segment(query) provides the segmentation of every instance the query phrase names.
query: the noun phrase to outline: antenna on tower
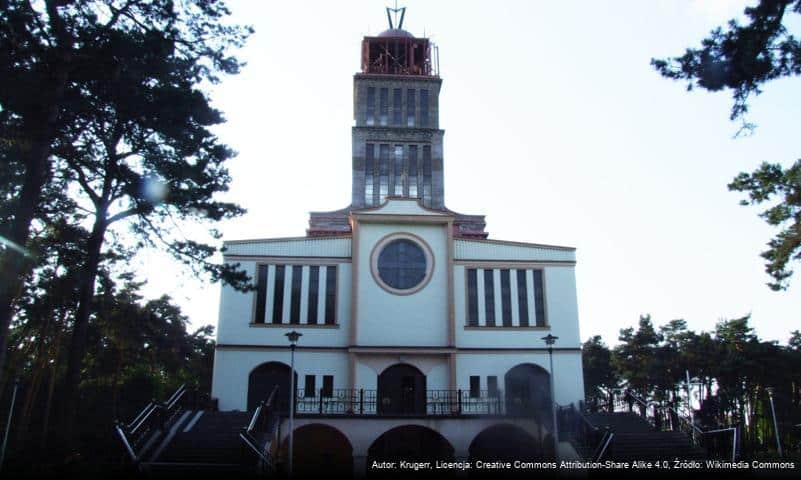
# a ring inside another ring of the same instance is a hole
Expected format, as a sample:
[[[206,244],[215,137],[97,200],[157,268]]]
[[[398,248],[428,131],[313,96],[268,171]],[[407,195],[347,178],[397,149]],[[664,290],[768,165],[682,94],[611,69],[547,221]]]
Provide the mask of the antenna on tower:
[[[395,2],[395,8],[386,7],[388,21],[390,29],[402,29],[403,22],[405,14],[406,7],[398,7],[398,3],[397,0]],[[393,15],[394,13],[395,23],[397,23],[397,27],[394,26],[393,21]],[[400,18],[398,22],[398,14],[400,14]]]

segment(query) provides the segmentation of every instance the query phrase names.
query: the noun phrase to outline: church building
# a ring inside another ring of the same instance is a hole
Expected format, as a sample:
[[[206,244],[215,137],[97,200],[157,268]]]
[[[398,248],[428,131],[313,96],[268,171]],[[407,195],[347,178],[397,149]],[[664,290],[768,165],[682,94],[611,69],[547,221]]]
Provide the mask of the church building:
[[[340,163],[352,171],[351,205],[338,210],[311,213],[307,233],[298,237],[225,241],[224,261],[248,270],[257,288],[247,294],[222,286],[212,392],[221,411],[252,411],[278,386],[280,405],[289,405],[291,375],[295,375],[294,462],[296,472],[322,461],[326,470],[362,475],[384,461],[431,459],[449,461],[507,458],[554,460],[552,404],[567,405],[584,400],[575,272],[575,248],[490,238],[483,215],[467,215],[450,210],[445,203],[446,163],[439,115],[442,80],[438,67],[438,48],[427,38],[416,37],[402,29],[404,8],[393,22],[389,8],[390,29],[361,41],[361,69],[353,77],[352,159]],[[286,333],[300,332],[292,358]],[[279,428],[284,443],[290,427],[286,415]],[[511,192],[497,191],[511,201],[524,201]]]

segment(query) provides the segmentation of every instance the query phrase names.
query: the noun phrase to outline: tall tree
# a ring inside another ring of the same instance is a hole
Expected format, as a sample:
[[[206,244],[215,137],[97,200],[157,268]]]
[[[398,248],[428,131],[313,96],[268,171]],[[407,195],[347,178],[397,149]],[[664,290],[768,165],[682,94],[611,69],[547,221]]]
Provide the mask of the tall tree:
[[[597,335],[587,340],[582,347],[582,360],[585,394],[588,402],[595,408],[610,400],[612,391],[618,386],[619,380],[612,362],[612,353],[608,347],[602,340],[601,336]]]
[[[730,20],[725,30],[719,27],[715,29],[701,43],[701,49],[687,49],[684,55],[668,59],[652,59],[651,63],[659,73],[668,78],[688,81],[688,90],[698,87],[709,91],[732,90],[733,102],[730,119],[743,121],[741,130],[753,130],[754,126],[746,120],[749,98],[760,93],[763,85],[773,79],[801,75],[801,41],[788,30],[788,13],[801,14],[801,0],[761,0],[757,6],[744,9],[749,22],[742,26],[735,20]],[[780,232],[768,242],[768,249],[761,254],[767,261],[765,269],[772,279],[768,284],[774,290],[786,289],[792,272],[791,263],[801,259],[801,159],[786,169],[780,164],[764,163],[752,173],[740,173],[728,186],[730,190],[747,193],[748,199],[740,202],[745,205],[766,203],[772,205],[759,215],[770,225],[781,228]]]
[[[86,350],[87,333],[103,245],[107,233],[119,222],[126,222],[138,244],[161,247],[198,271],[204,271],[242,290],[249,287],[247,275],[231,266],[208,261],[217,249],[198,240],[185,238],[176,227],[180,221],[217,221],[239,215],[244,211],[234,204],[217,200],[216,195],[227,190],[230,179],[224,163],[235,154],[218,140],[208,128],[223,121],[221,113],[210,106],[207,97],[197,89],[198,72],[202,66],[176,55],[181,43],[158,32],[127,32],[86,48],[98,67],[116,73],[103,82],[93,82],[91,76],[82,82],[85,86],[81,115],[67,128],[52,152],[79,188],[82,204],[92,222],[85,260],[65,382],[65,433],[69,435],[77,405],[81,366]]]
[[[96,58],[95,54],[111,49],[124,38],[150,38],[151,42],[169,46],[174,65],[183,64],[184,71],[190,72],[181,85],[186,90],[206,81],[216,82],[220,73],[237,73],[241,63],[228,53],[231,48],[241,45],[250,30],[224,23],[229,12],[223,0],[45,0],[38,2],[19,0],[0,0],[0,143],[15,147],[21,187],[13,194],[13,214],[2,234],[5,247],[0,252],[0,371],[4,370],[7,335],[15,298],[19,295],[22,280],[32,265],[26,249],[37,207],[42,204],[42,191],[53,175],[52,154],[58,140],[64,141],[65,130],[92,110],[88,100],[125,74],[123,65]],[[149,78],[146,83],[155,89],[158,78]],[[158,100],[170,103],[171,96],[162,94]],[[162,123],[179,120],[161,116]],[[140,119],[131,118],[131,122],[136,125]]]

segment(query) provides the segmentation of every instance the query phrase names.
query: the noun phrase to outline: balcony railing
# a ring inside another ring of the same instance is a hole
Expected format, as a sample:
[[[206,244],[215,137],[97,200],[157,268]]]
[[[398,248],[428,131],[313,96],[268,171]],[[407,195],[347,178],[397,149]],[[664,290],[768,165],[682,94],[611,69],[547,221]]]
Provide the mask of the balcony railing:
[[[312,393],[298,388],[296,396],[296,413],[300,415],[356,415],[379,416],[449,416],[472,415],[502,415],[505,411],[502,391],[436,390],[427,390],[423,392],[410,392],[406,395],[402,392],[380,392],[376,390],[358,389],[350,389],[318,390]]]

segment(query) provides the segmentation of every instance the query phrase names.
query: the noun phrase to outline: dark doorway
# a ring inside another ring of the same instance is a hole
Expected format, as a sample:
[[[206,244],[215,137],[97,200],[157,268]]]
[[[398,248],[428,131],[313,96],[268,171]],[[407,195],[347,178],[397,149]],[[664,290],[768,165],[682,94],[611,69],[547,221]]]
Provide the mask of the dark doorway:
[[[321,424],[312,424],[296,428],[294,434],[293,461],[293,473],[296,478],[353,478],[353,448],[347,437],[334,427]],[[283,442],[281,456],[285,458],[288,451],[288,439]]]
[[[249,376],[248,393],[248,400],[247,405],[248,411],[254,411],[258,406],[261,401],[265,401],[276,386],[279,388],[275,406],[283,413],[288,413],[289,409],[290,389],[290,366],[279,362],[269,362],[259,366],[252,370]],[[295,373],[295,382],[297,386],[297,373]]]
[[[426,376],[416,368],[407,364],[397,364],[386,369],[378,376],[378,404],[377,409],[379,414],[390,415],[424,415],[426,411]]]
[[[506,408],[508,415],[542,418],[547,418],[547,414],[550,410],[551,401],[549,373],[541,367],[531,364],[521,364],[509,370],[505,376]]]
[[[439,460],[446,461],[454,461],[454,448],[442,435],[431,429],[416,425],[404,425],[390,430],[378,437],[368,449],[367,466],[367,473],[382,477],[393,472],[379,469],[372,469],[373,462],[397,462],[402,461],[423,462]],[[394,472],[405,478],[413,474],[422,474],[427,472],[423,471],[394,470]],[[438,471],[437,475],[442,476],[444,471]]]
[[[510,462],[519,461],[523,462],[553,460],[553,449],[544,447],[542,441],[536,438],[518,426],[509,424],[499,424],[488,427],[474,438],[469,447],[469,459],[474,465],[476,461],[493,462],[497,461]],[[504,471],[504,477],[532,478],[532,471],[527,469]],[[498,472],[490,470],[485,471],[478,470],[469,472],[471,478],[497,478]]]

